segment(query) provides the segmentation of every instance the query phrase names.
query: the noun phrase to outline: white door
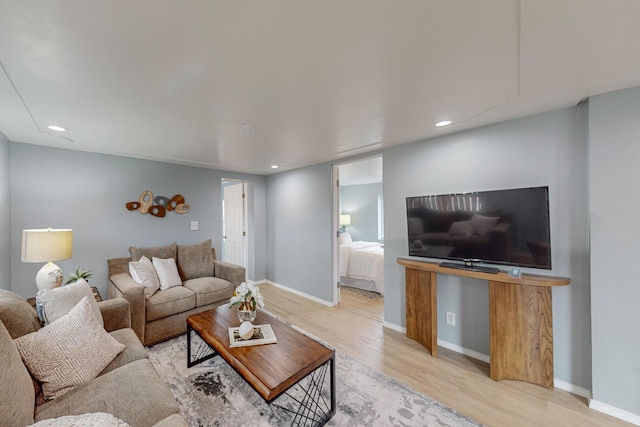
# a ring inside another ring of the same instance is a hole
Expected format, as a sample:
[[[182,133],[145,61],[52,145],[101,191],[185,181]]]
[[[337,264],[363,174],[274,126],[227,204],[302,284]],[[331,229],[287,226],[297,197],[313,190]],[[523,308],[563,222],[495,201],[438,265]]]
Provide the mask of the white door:
[[[243,266],[247,269],[247,244],[246,221],[246,187],[247,183],[243,181],[228,180],[222,179],[223,197],[223,253],[222,258],[224,261]]]

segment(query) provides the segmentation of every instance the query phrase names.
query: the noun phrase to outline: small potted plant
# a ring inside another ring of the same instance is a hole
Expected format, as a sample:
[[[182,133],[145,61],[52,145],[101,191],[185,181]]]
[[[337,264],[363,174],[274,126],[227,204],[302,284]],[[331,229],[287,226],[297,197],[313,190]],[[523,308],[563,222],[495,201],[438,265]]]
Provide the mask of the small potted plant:
[[[91,270],[80,270],[80,266],[78,266],[74,272],[68,275],[68,279],[65,283],[65,285],[77,282],[81,279],[88,283],[88,280],[92,275],[93,274]]]

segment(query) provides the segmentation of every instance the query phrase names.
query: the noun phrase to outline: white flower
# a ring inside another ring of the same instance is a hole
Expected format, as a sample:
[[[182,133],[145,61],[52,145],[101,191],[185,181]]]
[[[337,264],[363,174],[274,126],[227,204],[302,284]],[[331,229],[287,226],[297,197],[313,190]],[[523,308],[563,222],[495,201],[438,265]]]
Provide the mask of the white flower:
[[[247,303],[254,311],[257,305],[261,308],[264,308],[264,300],[258,286],[252,283],[242,282],[236,289],[233,296],[230,299],[230,307],[242,305]]]

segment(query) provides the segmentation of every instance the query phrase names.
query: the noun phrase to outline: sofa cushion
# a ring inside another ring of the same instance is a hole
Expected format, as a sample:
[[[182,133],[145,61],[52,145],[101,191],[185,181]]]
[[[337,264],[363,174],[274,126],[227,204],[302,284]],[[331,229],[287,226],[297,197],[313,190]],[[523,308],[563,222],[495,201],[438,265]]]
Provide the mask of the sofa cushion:
[[[41,290],[37,293],[36,298],[42,308],[43,320],[45,324],[51,323],[65,315],[74,307],[78,304],[83,297],[87,297],[87,301],[96,319],[102,328],[104,324],[103,318],[92,291],[87,282],[83,281],[51,289],[47,289]]]
[[[113,331],[109,333],[112,337],[125,346],[125,349],[114,358],[102,371],[99,375],[103,375],[119,367],[137,360],[143,359],[148,357],[148,352],[139,339],[133,330],[134,329],[126,328]]]
[[[162,258],[153,257],[152,262],[160,283],[160,290],[165,290],[173,287],[182,285],[182,281],[178,272],[175,258],[160,259]]]
[[[135,282],[143,286],[145,296],[150,296],[160,289],[160,284],[159,279],[151,260],[145,256],[142,256],[139,261],[133,261],[129,262],[129,273]]]
[[[234,289],[233,284],[226,280],[214,277],[201,277],[188,280],[183,283],[183,286],[193,291],[196,296],[196,307],[212,304],[220,301],[230,299],[233,294]]]
[[[124,349],[124,345],[119,343],[107,333],[97,321],[90,307],[88,297],[84,297],[69,313],[36,332],[23,336],[14,341],[24,363],[35,378],[43,383],[42,388],[45,398],[52,399],[59,397],[74,388],[93,379]],[[92,295],[91,299],[95,301]]]
[[[37,421],[49,418],[93,412],[104,412],[109,413],[133,426],[140,427],[150,426],[179,411],[179,407],[171,392],[159,376],[148,359],[142,359],[130,363],[96,378],[89,382],[69,392],[53,401],[49,401],[37,407],[35,417]]]
[[[131,261],[139,261],[142,256],[145,256],[150,259],[154,257],[162,258],[164,259],[168,258],[172,258],[176,259],[177,255],[177,245],[174,241],[174,243],[168,245],[155,247],[130,247],[129,252],[131,256]]]
[[[214,260],[211,249],[212,240],[210,239],[198,244],[188,245],[178,245],[177,249],[178,263],[178,267],[182,280],[187,280],[202,277],[213,276],[214,272]]]
[[[33,423],[34,417],[35,393],[31,378],[9,333],[2,322],[0,324],[0,426],[25,426]]]
[[[99,412],[97,413],[89,413],[85,414],[64,416],[52,419],[45,419],[34,424],[29,427],[130,427],[130,425],[110,414]]]
[[[24,298],[13,292],[6,290],[0,289],[0,319],[4,324],[12,339],[15,339],[26,334],[39,330],[41,326],[39,319],[35,310]]]
[[[146,298],[145,311],[146,322],[148,322],[182,312],[189,310],[195,307],[196,301],[196,297],[194,292],[182,286],[179,286],[157,292],[153,296]]]

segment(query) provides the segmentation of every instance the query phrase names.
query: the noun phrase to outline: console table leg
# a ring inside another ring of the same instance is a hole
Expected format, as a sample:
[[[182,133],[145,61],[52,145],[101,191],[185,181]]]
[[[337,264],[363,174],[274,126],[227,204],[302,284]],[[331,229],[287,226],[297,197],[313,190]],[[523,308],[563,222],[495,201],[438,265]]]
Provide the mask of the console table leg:
[[[490,375],[493,380],[511,379],[524,381],[552,388],[554,379],[553,366],[552,300],[550,287],[519,285],[490,281],[489,286],[490,314]]]
[[[430,352],[433,357],[437,357],[438,350],[437,345],[437,290],[436,273],[411,269],[406,269],[406,336],[416,341],[426,347]]]

